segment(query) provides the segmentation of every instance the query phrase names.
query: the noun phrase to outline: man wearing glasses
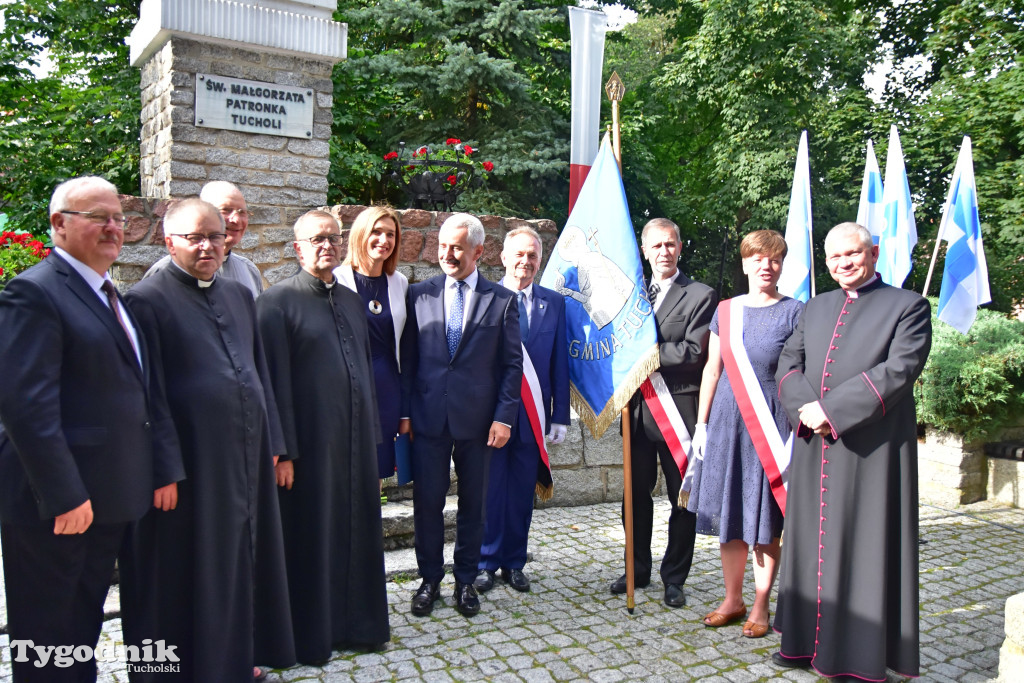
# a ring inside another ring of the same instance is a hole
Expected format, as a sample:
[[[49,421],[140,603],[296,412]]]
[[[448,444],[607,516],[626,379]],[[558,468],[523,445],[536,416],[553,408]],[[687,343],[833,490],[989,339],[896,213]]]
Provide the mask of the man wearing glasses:
[[[264,286],[262,276],[257,266],[248,258],[233,252],[234,247],[240,244],[248,227],[249,215],[246,202],[238,187],[228,181],[212,181],[204,185],[199,198],[217,208],[224,221],[224,255],[222,264],[218,272],[221,276],[242,283],[256,298],[263,290]],[[171,262],[171,256],[167,255],[158,260],[142,277],[146,278],[167,267]]]
[[[258,317],[274,391],[277,397],[288,456],[278,461],[277,474],[298,662],[318,666],[328,661],[335,646],[375,649],[390,639],[376,452],[380,434],[368,325],[362,298],[336,280],[334,273],[340,262],[342,236],[336,219],[322,211],[310,211],[299,218],[294,227],[294,247],[302,270],[268,290],[257,302]]]
[[[188,199],[171,206],[164,219],[165,242],[172,258],[171,265],[136,285],[126,297],[153,356],[154,376],[165,390],[180,442],[187,479],[179,485],[178,507],[174,511],[148,515],[139,522],[122,561],[122,594],[125,643],[142,646],[149,639],[178,646],[182,681],[252,681],[254,661],[284,667],[295,661],[274,470],[276,457],[284,452],[284,443],[269,380],[252,297],[246,287],[219,274],[226,242],[224,220],[216,207],[199,199]],[[255,615],[254,594],[258,595],[260,616]]]
[[[66,669],[37,657],[47,647],[95,648],[103,621],[103,606],[117,554],[128,526],[154,506],[167,510],[175,506],[178,482],[184,475],[175,432],[163,397],[152,384],[150,355],[137,323],[121,301],[106,272],[119,253],[123,240],[124,217],[114,185],[98,177],[80,177],[58,185],[50,202],[50,222],[54,251],[42,262],[13,279],[0,295],[0,498],[0,520],[14,680],[77,681],[96,679],[95,660],[74,661]]]

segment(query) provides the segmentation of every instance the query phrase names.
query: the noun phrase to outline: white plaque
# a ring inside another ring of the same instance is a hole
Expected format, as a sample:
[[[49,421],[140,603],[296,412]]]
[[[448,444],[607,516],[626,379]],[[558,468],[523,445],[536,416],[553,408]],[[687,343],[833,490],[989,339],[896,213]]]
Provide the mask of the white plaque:
[[[312,139],[315,92],[311,89],[204,74],[196,74],[195,126],[232,130],[249,133],[284,136],[307,139]]]

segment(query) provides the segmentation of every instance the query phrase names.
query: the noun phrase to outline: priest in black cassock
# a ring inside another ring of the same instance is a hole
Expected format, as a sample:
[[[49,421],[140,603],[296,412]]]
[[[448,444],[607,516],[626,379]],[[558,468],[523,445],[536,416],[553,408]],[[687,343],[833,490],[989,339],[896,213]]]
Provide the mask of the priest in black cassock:
[[[333,648],[352,647],[374,649],[390,641],[377,465],[377,443],[380,436],[367,320],[361,297],[336,281],[333,271],[339,265],[342,239],[337,221],[324,211],[311,211],[299,218],[294,227],[294,246],[302,270],[262,294],[257,303],[259,322],[288,452],[276,466],[285,542],[289,585],[298,661],[316,666],[329,660]]]
[[[167,677],[177,680],[252,683],[255,663],[286,667],[295,662],[274,471],[274,457],[285,449],[269,381],[252,295],[241,284],[216,275],[224,257],[225,225],[215,206],[190,198],[171,207],[164,218],[165,241],[174,263],[138,284],[125,296],[152,353],[155,379],[164,388],[181,445],[187,479],[179,484],[178,509],[169,512],[153,511],[138,523],[122,556],[122,594],[125,643],[138,645],[146,637],[176,647],[180,667],[177,673],[128,672],[132,682]]]
[[[827,268],[842,288],[811,298],[782,352],[777,372],[781,400],[796,431],[791,463],[775,630],[782,632],[780,649],[771,659],[781,667],[812,667],[823,676],[851,676],[867,680],[885,680],[887,667],[906,677],[919,675],[917,438],[913,385],[925,365],[931,342],[931,312],[927,300],[914,292],[888,286],[874,272],[879,250],[866,229],[852,222],[835,226],[825,240]]]

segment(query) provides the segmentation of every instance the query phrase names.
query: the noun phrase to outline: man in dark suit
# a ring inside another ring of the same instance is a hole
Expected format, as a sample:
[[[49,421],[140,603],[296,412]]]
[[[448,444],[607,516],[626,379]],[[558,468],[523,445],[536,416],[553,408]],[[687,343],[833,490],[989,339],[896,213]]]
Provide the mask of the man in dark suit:
[[[50,203],[50,221],[54,250],[44,261],[12,280],[0,295],[0,422],[0,519],[10,641],[33,641],[34,646],[96,646],[102,624],[104,601],[125,529],[154,505],[166,511],[177,504],[177,483],[184,475],[177,440],[163,399],[149,390],[149,363],[143,338],[106,273],[122,246],[125,218],[114,186],[99,177],[80,177],[57,186]],[[94,658],[57,668],[51,656],[45,666],[37,667],[38,651],[26,645],[24,658],[15,653],[13,664],[14,681],[96,680]]]
[[[454,460],[459,492],[454,568],[456,608],[468,617],[479,613],[480,603],[474,586],[483,532],[488,466],[492,451],[507,443],[519,408],[522,373],[522,358],[517,301],[510,291],[481,277],[475,265],[483,253],[484,229],[479,220],[468,214],[455,214],[446,220],[438,233],[438,257],[443,274],[409,287],[407,326],[417,351],[403,370],[403,432],[414,430],[413,452],[415,547],[422,583],[412,601],[411,612],[421,617],[430,613],[439,595],[443,573],[443,507],[450,484],[450,463]]]
[[[706,360],[710,323],[719,299],[714,290],[685,276],[676,268],[682,244],[678,227],[669,219],[657,218],[646,223],[642,233],[642,250],[653,271],[649,288],[650,300],[655,313],[660,359],[660,372],[688,431],[692,434],[695,426],[700,377]],[[661,565],[660,573],[664,587],[664,602],[671,607],[681,607],[686,601],[683,586],[692,564],[696,516],[678,505],[681,474],[649,409],[638,391],[631,400],[631,442],[635,585],[641,588],[649,585],[652,567],[651,542],[653,518],[652,493],[657,481],[657,468],[660,461],[671,509],[668,527],[668,543]],[[626,580],[624,575],[611,584],[610,591],[617,594],[626,592]]]
[[[564,297],[533,282],[543,254],[540,237],[531,227],[519,227],[506,234],[501,258],[507,272],[501,283],[518,297],[520,335],[535,372],[541,395],[540,439],[549,424],[548,438],[554,445],[564,441],[569,421],[569,379]],[[492,454],[487,497],[487,514],[476,588],[483,593],[493,587],[496,570],[500,569],[502,579],[519,592],[529,591],[530,583],[522,570],[527,558],[527,538],[532,517],[535,483],[540,483],[550,496],[551,477],[547,464],[541,458],[537,438],[527,414],[525,402],[521,402],[518,417],[509,442]]]

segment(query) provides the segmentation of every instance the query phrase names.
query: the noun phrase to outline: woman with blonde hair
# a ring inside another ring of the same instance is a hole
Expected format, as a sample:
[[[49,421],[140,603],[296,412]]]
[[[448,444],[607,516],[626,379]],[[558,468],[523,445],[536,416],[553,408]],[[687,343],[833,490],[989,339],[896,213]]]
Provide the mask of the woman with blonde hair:
[[[748,615],[742,594],[748,551],[754,547],[755,598],[748,618],[743,625],[743,635],[750,638],[764,637],[769,627],[769,599],[778,563],[783,516],[777,497],[785,500],[776,455],[784,461],[785,444],[791,430],[785,411],[779,402],[775,373],[783,345],[795,328],[804,304],[779,293],[777,286],[787,248],[783,236],[774,230],[750,232],[740,243],[743,270],[748,279],[749,293],[721,302],[711,322],[708,359],[701,379],[697,424],[693,439],[693,455],[704,460],[686,507],[697,514],[697,533],[719,536],[726,598],[702,620],[707,627],[720,627],[743,620]]]
[[[398,213],[389,207],[375,206],[366,209],[359,214],[351,227],[345,260],[335,271],[335,275],[342,284],[359,294],[363,300],[369,327],[370,343],[382,440],[377,449],[379,479],[384,480],[395,473],[395,438],[399,428],[401,391],[399,378],[401,369],[401,341],[406,319],[405,297],[408,286],[407,278],[397,270],[401,240],[401,225]]]

